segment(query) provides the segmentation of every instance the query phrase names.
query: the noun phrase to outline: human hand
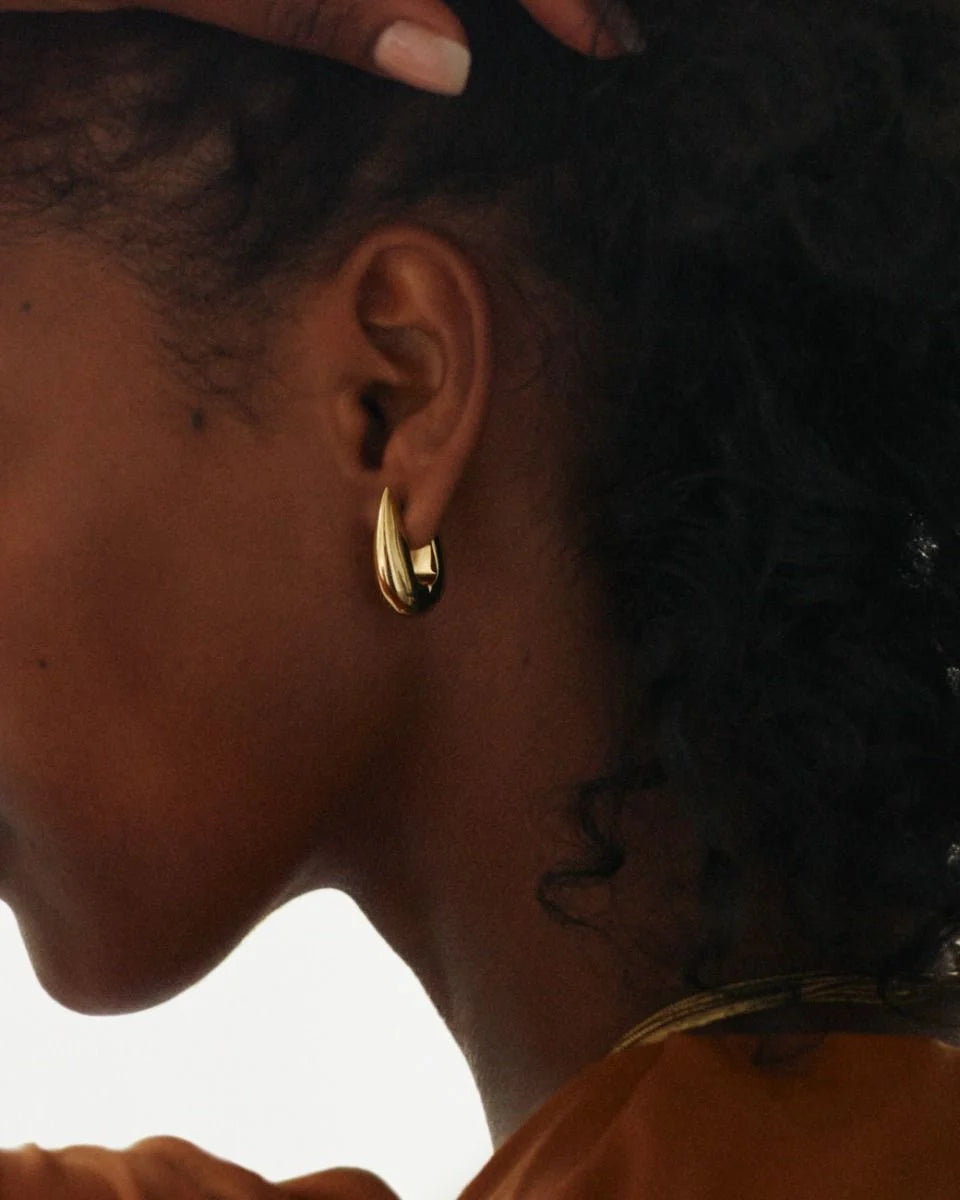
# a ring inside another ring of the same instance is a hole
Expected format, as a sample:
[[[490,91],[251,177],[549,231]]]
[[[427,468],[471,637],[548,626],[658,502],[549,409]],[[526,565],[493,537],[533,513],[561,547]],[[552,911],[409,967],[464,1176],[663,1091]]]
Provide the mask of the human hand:
[[[471,61],[462,25],[441,0],[139,0],[0,0],[0,11],[77,11],[100,12],[132,7],[149,8],[224,27],[252,37],[315,53],[440,94],[459,94],[465,87]],[[519,0],[535,19],[571,49],[605,58],[642,48],[642,41],[625,11],[613,0]],[[611,9],[602,26],[596,13]]]
[[[283,1200],[400,1200],[395,1192],[377,1176],[365,1170],[350,1168],[336,1168],[278,1184],[278,1191]]]

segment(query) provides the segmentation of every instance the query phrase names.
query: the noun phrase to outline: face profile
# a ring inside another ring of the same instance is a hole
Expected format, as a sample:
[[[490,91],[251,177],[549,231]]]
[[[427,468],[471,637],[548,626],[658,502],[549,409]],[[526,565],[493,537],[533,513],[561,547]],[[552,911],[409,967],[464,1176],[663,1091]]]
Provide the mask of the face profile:
[[[955,580],[955,155],[941,140],[953,103],[931,99],[955,75],[960,23],[946,5],[910,16],[823,1],[718,12],[698,3],[649,6],[645,55],[587,58],[559,41],[514,0],[456,0],[475,58],[463,93],[432,96],[338,62],[158,13],[0,15],[0,871],[0,896],[14,911],[40,982],[62,1004],[87,1014],[132,1012],[165,1001],[205,977],[265,916],[311,889],[342,888],[416,974],[471,1064],[498,1148],[579,1073],[618,1054],[703,1064],[726,1034],[762,1035],[750,1070],[789,1062],[795,1037],[811,1070],[831,1032],[920,1036],[955,1045],[955,992],[936,979],[940,1009],[913,1022],[883,1000],[883,985],[904,978],[916,1001],[960,912],[948,855],[958,839]]]
[[[310,865],[318,819],[334,824],[366,767],[365,722],[396,723],[397,669],[380,644],[389,618],[371,575],[372,525],[364,557],[352,540],[367,513],[358,486],[363,471],[360,390],[342,381],[359,358],[345,341],[339,363],[334,348],[345,312],[339,295],[292,335],[315,342],[308,369],[287,376],[286,406],[261,423],[247,424],[221,399],[176,394],[153,347],[150,309],[127,279],[52,238],[8,251],[3,282],[6,453],[7,657],[9,743],[4,891],[21,920],[42,978],[69,1003],[125,1006],[155,999],[144,987],[177,988],[191,982],[214,941],[220,954],[271,908]],[[418,360],[397,357],[398,370],[440,379],[452,344],[427,346]],[[409,249],[395,279],[404,304],[415,304],[420,281]],[[310,734],[284,750],[291,727],[304,729],[309,715]],[[359,594],[353,603],[339,583],[350,576]],[[352,476],[336,457],[355,453]],[[412,430],[411,453],[423,444]]]

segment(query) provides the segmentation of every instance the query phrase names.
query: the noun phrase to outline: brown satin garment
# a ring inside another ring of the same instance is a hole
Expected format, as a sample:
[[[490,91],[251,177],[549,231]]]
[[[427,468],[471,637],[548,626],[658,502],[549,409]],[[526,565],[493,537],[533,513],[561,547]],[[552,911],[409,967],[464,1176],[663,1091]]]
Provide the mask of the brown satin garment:
[[[571,1080],[501,1147],[459,1200],[775,1200],[898,1200],[915,1196],[930,1200],[955,1200],[960,1194],[957,1145],[960,1140],[960,1049],[925,1037],[837,1033],[812,1038],[747,1034],[709,1036],[675,1035],[654,1046],[636,1046],[587,1067]],[[342,1169],[276,1185],[177,1139],[159,1137],[118,1153],[85,1146],[51,1153],[32,1147],[0,1154],[0,1200],[221,1200],[398,1200],[393,1191],[367,1172]]]
[[[586,1069],[547,1103],[498,1153],[463,1194],[461,1200],[777,1200],[945,1200],[960,1197],[957,1162],[960,1137],[960,1049],[924,1037],[837,1033],[808,1037],[749,1034],[707,1036],[675,1035],[654,1046],[636,1046]]]

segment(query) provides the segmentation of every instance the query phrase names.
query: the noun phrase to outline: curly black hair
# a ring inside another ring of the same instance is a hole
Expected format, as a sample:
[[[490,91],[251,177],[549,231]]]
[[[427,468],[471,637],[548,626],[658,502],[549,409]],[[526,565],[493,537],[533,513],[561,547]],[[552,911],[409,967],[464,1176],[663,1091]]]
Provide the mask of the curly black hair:
[[[695,827],[701,858],[698,931],[683,977],[694,988],[716,985],[744,922],[747,884],[761,869],[782,881],[788,913],[829,970],[867,972],[882,982],[932,971],[960,931],[960,401],[960,0],[630,0],[648,48],[612,63],[580,58],[548,37],[513,0],[454,0],[475,49],[474,74],[463,98],[435,98],[346,67],[157,15],[0,18],[0,213],[13,222],[51,221],[109,242],[174,310],[251,303],[275,282],[340,254],[371,221],[413,213],[528,284],[535,275],[571,302],[561,339],[575,350],[577,387],[548,321],[543,363],[569,395],[583,450],[566,497],[572,556],[602,572],[606,625],[630,663],[629,718],[616,771],[580,785],[566,802],[583,851],[542,878],[537,897],[552,918],[578,924],[563,895],[614,880],[630,856],[622,819],[649,789],[660,789]]]

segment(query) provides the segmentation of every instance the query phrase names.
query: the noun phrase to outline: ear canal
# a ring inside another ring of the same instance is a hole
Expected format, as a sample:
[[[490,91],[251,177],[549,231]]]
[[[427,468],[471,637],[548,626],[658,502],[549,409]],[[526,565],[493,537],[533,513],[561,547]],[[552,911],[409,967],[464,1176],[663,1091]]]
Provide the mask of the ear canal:
[[[439,539],[434,539],[429,546],[411,551],[402,532],[400,514],[388,487],[382,495],[376,530],[374,556],[376,573],[381,593],[394,611],[402,615],[416,615],[425,613],[434,607],[442,594],[444,585],[443,563]]]

